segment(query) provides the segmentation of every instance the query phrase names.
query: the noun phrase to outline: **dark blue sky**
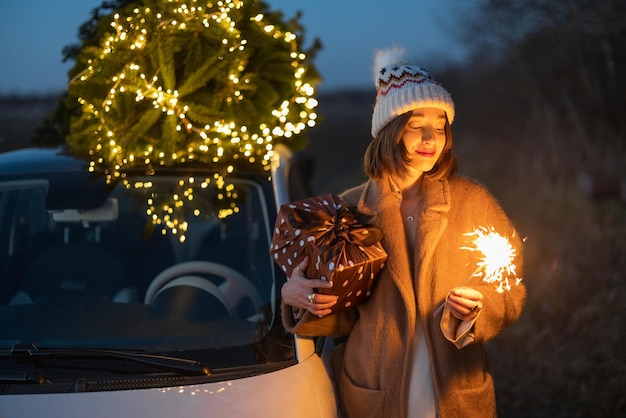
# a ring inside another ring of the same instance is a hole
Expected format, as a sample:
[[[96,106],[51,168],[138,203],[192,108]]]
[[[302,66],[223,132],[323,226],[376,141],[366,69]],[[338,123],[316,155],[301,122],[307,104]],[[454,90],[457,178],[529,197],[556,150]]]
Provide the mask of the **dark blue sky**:
[[[436,67],[439,61],[462,59],[465,51],[455,32],[456,19],[462,12],[459,7],[469,8],[476,0],[463,1],[451,0],[396,0],[391,2],[355,0],[265,0],[272,10],[283,10],[286,18],[292,17],[298,9],[304,14],[301,20],[306,29],[305,40],[307,45],[317,36],[325,47],[317,56],[315,63],[325,80],[319,87],[323,90],[372,86],[372,61],[375,50],[394,45],[402,45],[420,60],[419,64],[428,69]],[[0,93],[49,93],[64,89],[70,64],[61,62],[63,46],[77,42],[78,26],[89,18],[91,10],[100,4],[102,0],[0,0]]]

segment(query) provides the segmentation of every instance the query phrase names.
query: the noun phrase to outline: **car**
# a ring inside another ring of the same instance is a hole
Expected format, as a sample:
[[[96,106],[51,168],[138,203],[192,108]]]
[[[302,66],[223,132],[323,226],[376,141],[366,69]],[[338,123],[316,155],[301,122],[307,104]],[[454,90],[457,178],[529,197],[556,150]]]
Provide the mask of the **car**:
[[[285,332],[280,319],[280,289],[286,278],[268,254],[278,207],[289,200],[289,174],[293,166],[289,151],[277,149],[278,157],[271,172],[231,166],[228,172],[212,164],[189,164],[153,170],[131,169],[112,180],[62,148],[27,148],[0,154],[0,415],[15,418],[39,416],[66,418],[77,417],[337,417],[337,408],[328,360],[329,344]]]

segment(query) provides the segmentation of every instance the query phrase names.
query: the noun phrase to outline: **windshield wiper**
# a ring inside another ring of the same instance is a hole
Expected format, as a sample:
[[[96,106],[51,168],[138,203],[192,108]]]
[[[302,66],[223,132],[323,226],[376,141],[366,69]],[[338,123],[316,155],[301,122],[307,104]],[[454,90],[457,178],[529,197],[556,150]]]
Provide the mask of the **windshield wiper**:
[[[37,370],[21,371],[2,370],[0,373],[0,382],[13,382],[30,383],[39,384],[50,383],[49,381],[43,373]]]
[[[33,344],[18,344],[13,346],[10,350],[0,351],[0,357],[9,357],[17,362],[22,362],[35,361],[39,359],[84,358],[119,359],[127,360],[137,362],[164,370],[174,371],[180,373],[187,373],[193,375],[203,375],[207,376],[211,375],[211,370],[207,365],[198,361],[175,357],[137,352],[138,351],[126,351],[110,349],[90,348],[40,348]],[[2,380],[1,372],[0,374],[0,380]]]

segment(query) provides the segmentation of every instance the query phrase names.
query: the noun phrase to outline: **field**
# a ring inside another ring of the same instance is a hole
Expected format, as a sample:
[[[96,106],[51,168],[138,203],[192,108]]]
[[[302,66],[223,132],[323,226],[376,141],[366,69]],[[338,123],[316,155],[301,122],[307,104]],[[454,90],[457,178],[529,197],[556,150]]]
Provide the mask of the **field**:
[[[544,161],[545,155],[529,152],[518,137],[504,143],[485,140],[469,122],[460,117],[453,127],[461,173],[484,183],[500,201],[520,232],[526,238],[524,280],[528,290],[527,303],[521,320],[489,345],[496,383],[499,415],[504,418],[515,417],[585,418],[626,416],[626,356],[622,353],[626,343],[626,206],[624,195],[592,196],[581,184],[581,178],[574,176],[550,176],[548,168],[554,163]],[[361,168],[363,154],[370,140],[369,126],[374,92],[336,92],[320,96],[320,124],[309,133],[309,147],[300,153],[300,159],[311,161],[308,194],[339,192],[364,180]],[[16,100],[3,100],[0,121],[0,151],[25,146],[37,123],[55,106],[52,98],[42,101]]]

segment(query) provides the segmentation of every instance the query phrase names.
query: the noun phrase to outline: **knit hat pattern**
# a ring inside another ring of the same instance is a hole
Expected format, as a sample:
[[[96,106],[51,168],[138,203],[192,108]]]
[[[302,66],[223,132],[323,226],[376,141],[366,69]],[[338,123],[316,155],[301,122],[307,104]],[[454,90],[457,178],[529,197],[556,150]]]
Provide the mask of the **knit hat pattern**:
[[[428,72],[422,68],[407,63],[404,49],[398,48],[384,49],[377,53],[374,66],[375,82],[377,93],[372,120],[371,132],[373,137],[377,136],[380,131],[384,127],[396,117],[416,108],[425,107],[434,107],[444,110],[451,125],[455,114],[453,101],[449,92],[436,82]]]

